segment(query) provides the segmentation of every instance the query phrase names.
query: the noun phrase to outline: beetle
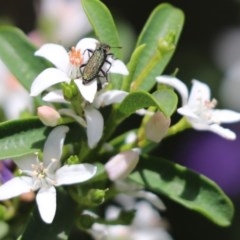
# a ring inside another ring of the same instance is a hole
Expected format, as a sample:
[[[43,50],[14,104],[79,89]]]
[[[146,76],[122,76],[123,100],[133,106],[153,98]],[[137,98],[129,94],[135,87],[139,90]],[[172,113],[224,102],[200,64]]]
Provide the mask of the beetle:
[[[86,84],[90,82],[96,78],[99,80],[100,77],[105,77],[107,82],[108,81],[107,76],[107,74],[110,69],[112,64],[107,59],[108,56],[114,56],[112,55],[114,54],[109,52],[111,48],[108,44],[102,43],[98,43],[96,49],[94,50],[87,49],[83,52],[87,51],[91,53],[93,53],[92,54],[87,62],[87,63],[81,65],[80,68],[80,72],[82,76],[83,85],[84,84]],[[102,68],[105,63],[109,63],[109,67],[105,72]]]

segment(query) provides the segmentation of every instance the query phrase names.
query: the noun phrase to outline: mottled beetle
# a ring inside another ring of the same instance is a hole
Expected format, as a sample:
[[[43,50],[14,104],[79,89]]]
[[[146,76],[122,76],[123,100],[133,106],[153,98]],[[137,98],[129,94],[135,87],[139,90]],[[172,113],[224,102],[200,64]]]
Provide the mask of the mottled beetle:
[[[97,77],[98,81],[100,77],[105,77],[107,82],[107,74],[110,69],[112,64],[107,59],[108,56],[112,56],[113,54],[109,52],[110,48],[112,48],[108,45],[104,43],[98,43],[96,49],[94,50],[86,49],[85,51],[92,53],[92,54],[87,62],[87,63],[81,65],[80,67],[80,71],[82,76],[83,84],[86,84],[90,82]],[[102,68],[105,63],[109,63],[109,67],[105,72]]]

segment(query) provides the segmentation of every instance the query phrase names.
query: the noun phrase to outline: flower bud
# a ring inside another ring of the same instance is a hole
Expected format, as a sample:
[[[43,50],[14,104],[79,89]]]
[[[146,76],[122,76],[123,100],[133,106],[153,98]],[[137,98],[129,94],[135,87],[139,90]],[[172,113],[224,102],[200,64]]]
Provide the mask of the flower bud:
[[[150,119],[147,123],[146,126],[146,137],[147,139],[157,143],[161,141],[167,133],[168,130],[170,125],[170,118],[166,117],[162,112],[156,112]]]
[[[109,179],[113,181],[118,180],[120,180],[126,178],[132,171],[136,166],[139,160],[139,149],[134,149],[128,151],[122,152],[112,157],[105,165],[105,169],[108,175]]]
[[[104,190],[100,189],[90,189],[87,196],[88,202],[89,203],[95,206],[102,204],[105,200],[106,192],[109,190],[107,189]]]
[[[60,114],[53,108],[48,106],[41,106],[40,108],[39,106],[37,112],[38,116],[43,123],[44,125],[53,127],[56,126],[61,118]]]

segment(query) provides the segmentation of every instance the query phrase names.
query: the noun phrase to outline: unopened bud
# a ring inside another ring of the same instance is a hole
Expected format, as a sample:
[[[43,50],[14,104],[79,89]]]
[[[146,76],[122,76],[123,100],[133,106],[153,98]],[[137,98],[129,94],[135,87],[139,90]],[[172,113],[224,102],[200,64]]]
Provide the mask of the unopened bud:
[[[91,189],[88,193],[87,198],[89,202],[90,203],[95,206],[102,204],[105,200],[106,192],[109,190],[107,189],[104,190],[100,189]]]
[[[146,137],[147,139],[157,143],[161,141],[166,135],[170,125],[170,118],[165,116],[162,112],[156,112],[150,119],[147,123],[146,126]]]
[[[37,108],[37,114],[39,118],[43,123],[44,125],[53,127],[56,126],[61,118],[60,114],[53,108],[48,106],[42,106]]]
[[[139,160],[139,149],[134,149],[128,151],[122,152],[112,157],[105,165],[105,169],[108,175],[109,179],[113,181],[118,180],[120,180],[126,178],[133,170],[136,166]]]
[[[174,45],[175,39],[175,34],[172,32],[168,33],[164,38],[160,38],[158,41],[158,49],[163,53],[170,52],[168,51],[173,51],[175,47],[175,43]]]

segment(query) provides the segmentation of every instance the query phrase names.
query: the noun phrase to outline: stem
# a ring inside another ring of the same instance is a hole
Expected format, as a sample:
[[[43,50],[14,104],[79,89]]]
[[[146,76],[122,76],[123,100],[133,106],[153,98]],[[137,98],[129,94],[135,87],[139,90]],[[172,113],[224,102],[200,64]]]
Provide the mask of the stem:
[[[169,128],[166,138],[167,137],[174,135],[187,129],[191,128],[191,126],[185,117],[184,117],[180,119],[176,124]]]

